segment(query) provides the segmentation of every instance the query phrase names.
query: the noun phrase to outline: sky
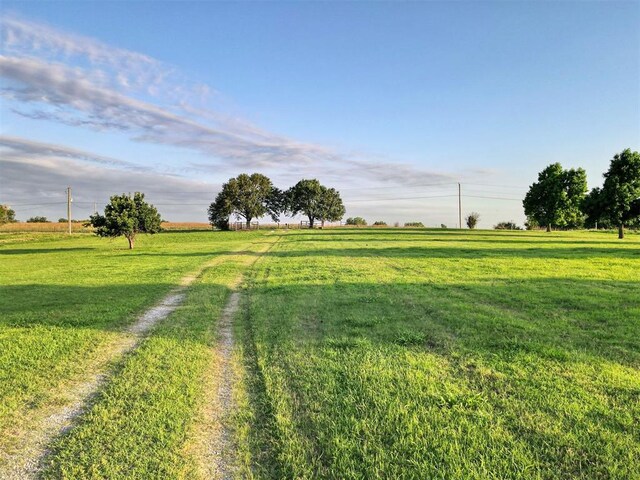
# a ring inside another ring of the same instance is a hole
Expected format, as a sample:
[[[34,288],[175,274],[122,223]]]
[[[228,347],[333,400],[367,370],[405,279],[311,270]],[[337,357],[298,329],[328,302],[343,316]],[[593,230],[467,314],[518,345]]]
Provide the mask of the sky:
[[[640,2],[253,2],[171,1],[15,2],[3,0],[0,9],[0,203],[11,205],[20,221],[39,214],[54,220],[66,216],[66,186],[73,188],[73,218],[87,218],[95,208],[102,209],[111,195],[141,190],[169,221],[206,221],[206,210],[225,181],[241,173],[262,172],[283,190],[303,178],[315,178],[341,192],[348,215],[394,223],[421,221],[427,226],[458,226],[458,183],[462,194],[462,215],[479,211],[481,229],[509,219],[523,225],[522,197],[544,167],[554,162],[586,169],[590,188],[599,185],[613,155],[627,148],[640,151]]]

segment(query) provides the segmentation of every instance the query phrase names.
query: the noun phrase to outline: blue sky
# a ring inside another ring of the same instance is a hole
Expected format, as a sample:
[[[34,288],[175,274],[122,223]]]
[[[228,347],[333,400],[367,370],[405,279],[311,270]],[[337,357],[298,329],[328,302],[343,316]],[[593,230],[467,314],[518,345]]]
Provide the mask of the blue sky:
[[[0,134],[2,138],[0,201],[14,205],[20,219],[43,212],[53,219],[64,215],[64,206],[57,204],[66,185],[74,187],[77,217],[86,217],[96,201],[101,206],[111,193],[142,189],[168,220],[204,220],[206,207],[223,181],[242,172],[260,171],[270,176],[279,187],[287,187],[300,178],[316,177],[343,192],[348,215],[399,222],[418,220],[428,225],[456,224],[456,182],[463,183],[463,213],[481,212],[480,226],[488,228],[500,220],[524,221],[520,199],[541,169],[554,162],[586,168],[590,186],[598,185],[612,155],[625,148],[640,149],[640,2],[235,2],[6,2],[2,4],[3,30]]]

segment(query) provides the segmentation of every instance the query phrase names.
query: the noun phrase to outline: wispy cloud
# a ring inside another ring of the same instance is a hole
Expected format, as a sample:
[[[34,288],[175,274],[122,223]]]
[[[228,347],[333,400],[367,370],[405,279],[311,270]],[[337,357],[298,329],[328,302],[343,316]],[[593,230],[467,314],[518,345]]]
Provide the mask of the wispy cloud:
[[[99,155],[70,147],[59,145],[38,142],[28,139],[17,137],[0,135],[0,152],[5,160],[24,161],[34,158],[44,159],[45,158],[63,158],[132,170],[136,171],[147,172],[151,168],[138,165],[134,163]]]
[[[180,168],[206,172],[238,174],[239,170],[259,170],[284,179],[295,173],[296,178],[314,176],[364,182],[406,185],[415,183],[451,181],[453,177],[449,174],[424,170],[409,164],[377,159],[366,155],[346,153],[312,143],[299,141],[268,131],[245,120],[202,105],[201,99],[212,90],[203,85],[188,82],[175,68],[143,54],[113,47],[93,39],[65,32],[43,24],[9,16],[2,19],[2,50],[4,55],[0,55],[0,72],[6,81],[0,93],[15,113],[35,120],[59,122],[67,125],[123,134],[133,141],[179,147],[204,154],[202,161],[195,161]]]

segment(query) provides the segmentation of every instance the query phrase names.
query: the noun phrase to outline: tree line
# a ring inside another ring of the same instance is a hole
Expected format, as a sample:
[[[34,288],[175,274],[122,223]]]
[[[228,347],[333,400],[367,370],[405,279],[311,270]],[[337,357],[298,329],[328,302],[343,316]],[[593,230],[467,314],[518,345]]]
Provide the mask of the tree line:
[[[571,228],[594,227],[617,228],[619,239],[624,238],[624,227],[640,228],[640,153],[627,149],[612,158],[608,171],[603,174],[604,182],[602,187],[595,188],[587,193],[587,179],[585,170],[581,168],[565,170],[560,163],[551,164],[539,173],[537,182],[532,184],[523,201],[523,206],[529,227],[543,227],[550,231],[554,228]]]
[[[328,221],[340,221],[345,213],[345,207],[338,191],[334,189],[321,185],[317,179],[303,179],[287,190],[283,191],[274,186],[269,178],[263,174],[255,173],[250,175],[243,173],[223,184],[222,189],[208,208],[208,217],[211,225],[222,230],[228,230],[231,216],[244,220],[248,229],[253,219],[269,215],[274,222],[279,222],[281,214],[293,216],[302,214],[308,218],[309,227],[313,228],[315,222],[320,221],[322,226]]]

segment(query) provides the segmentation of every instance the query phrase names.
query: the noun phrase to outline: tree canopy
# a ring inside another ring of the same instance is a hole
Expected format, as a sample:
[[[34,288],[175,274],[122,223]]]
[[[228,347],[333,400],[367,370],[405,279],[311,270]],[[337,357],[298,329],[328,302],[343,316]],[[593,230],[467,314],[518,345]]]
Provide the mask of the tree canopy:
[[[129,248],[133,250],[136,234],[141,233],[157,234],[161,229],[161,217],[154,206],[144,201],[144,194],[136,191],[133,196],[124,194],[111,196],[109,205],[106,205],[104,216],[97,213],[91,216],[89,222],[95,229],[96,235],[104,237],[112,237],[125,236],[129,243]]]
[[[324,221],[338,221],[344,216],[345,210],[343,203],[338,191],[332,188],[323,187],[317,179],[302,179],[295,185],[285,192],[286,210],[293,215],[302,214],[308,217],[310,229],[316,220],[320,220],[324,226]]]
[[[538,174],[538,181],[532,185],[527,193],[523,202],[525,214],[539,224],[546,227],[547,231],[551,231],[552,227],[559,227],[574,228],[583,225],[583,214],[581,209],[587,188],[586,179],[586,172],[581,168],[576,169],[564,170],[560,163],[553,163]]]
[[[605,180],[601,190],[594,189],[590,194],[590,198],[586,205],[591,215],[609,222],[618,227],[620,239],[624,238],[624,226],[638,222],[640,218],[640,153],[627,149],[615,155],[611,161],[609,169],[604,175]]]
[[[16,221],[15,218],[15,211],[9,207],[10,206],[0,204],[0,225],[6,223],[12,223]]]
[[[218,194],[214,202],[210,204],[208,211],[209,220],[212,225],[222,229],[228,229],[228,222],[231,215],[244,219],[249,228],[252,219],[261,217],[268,213],[275,222],[279,221],[279,216],[283,209],[282,192],[273,186],[271,180],[264,175],[257,173],[249,175],[243,173],[223,184],[222,189]]]

